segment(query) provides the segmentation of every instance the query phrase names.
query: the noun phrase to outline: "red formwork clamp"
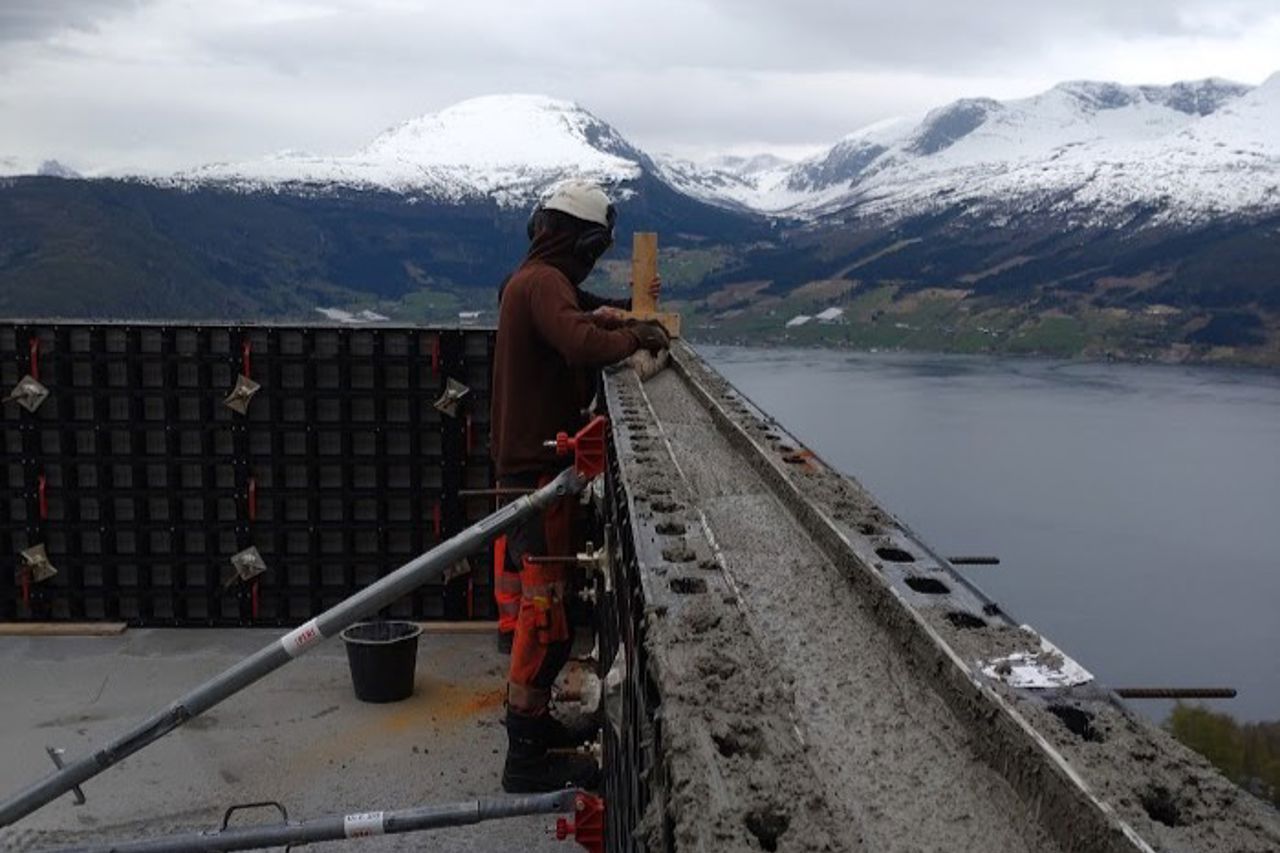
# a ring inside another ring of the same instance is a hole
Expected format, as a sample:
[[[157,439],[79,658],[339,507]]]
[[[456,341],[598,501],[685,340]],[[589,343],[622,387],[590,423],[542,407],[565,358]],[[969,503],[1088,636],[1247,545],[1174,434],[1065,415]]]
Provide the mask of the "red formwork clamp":
[[[40,341],[38,337],[33,335],[29,340],[29,374],[33,379],[40,380],[39,359]]]
[[[251,339],[246,336],[242,341],[241,353],[242,357],[242,374],[247,378],[252,378],[251,364],[252,344]]]
[[[37,493],[38,517],[40,521],[47,521],[49,516],[47,489],[47,479],[45,474],[42,473],[37,476]]]
[[[604,820],[605,804],[602,798],[580,791],[575,795],[575,812],[573,821],[562,818],[557,819],[556,832],[557,839],[562,841],[572,836],[581,847],[592,853],[604,853]]]
[[[553,444],[557,455],[564,456],[572,452],[574,456],[574,467],[583,478],[589,480],[603,473],[606,468],[606,433],[608,426],[608,419],[598,414],[572,438],[565,432],[558,433]]]

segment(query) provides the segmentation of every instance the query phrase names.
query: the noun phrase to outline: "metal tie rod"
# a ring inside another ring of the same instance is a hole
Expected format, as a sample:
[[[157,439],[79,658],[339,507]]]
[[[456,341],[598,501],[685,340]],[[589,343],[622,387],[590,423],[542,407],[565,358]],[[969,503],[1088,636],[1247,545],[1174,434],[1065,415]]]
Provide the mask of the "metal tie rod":
[[[209,851],[234,851],[259,849],[281,845],[300,845],[312,842],[361,838],[414,832],[452,826],[470,825],[485,821],[525,815],[574,812],[578,791],[568,789],[551,793],[507,798],[483,798],[472,801],[395,810],[336,815],[298,822],[283,820],[279,823],[231,828],[226,827],[230,809],[220,829],[192,832],[145,840],[97,844],[88,847],[66,848],[55,853],[205,853]]]
[[[51,775],[0,803],[0,827],[8,826],[165,735],[282,666],[321,642],[441,575],[449,567],[483,547],[489,541],[563,497],[580,493],[588,482],[604,470],[606,418],[597,416],[575,436],[558,435],[558,454],[574,453],[575,462],[544,487],[511,503],[290,632],[201,685],[91,755],[67,764]]]
[[[1228,699],[1237,697],[1237,689],[1228,687],[1118,687],[1113,690],[1120,698],[1131,699]]]

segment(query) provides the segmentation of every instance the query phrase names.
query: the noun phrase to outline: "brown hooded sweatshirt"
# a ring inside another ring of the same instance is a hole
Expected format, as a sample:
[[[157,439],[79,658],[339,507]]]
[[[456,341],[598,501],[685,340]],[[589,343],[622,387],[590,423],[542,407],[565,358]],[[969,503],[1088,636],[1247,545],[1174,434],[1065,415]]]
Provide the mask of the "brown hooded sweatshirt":
[[[541,473],[557,470],[570,464],[542,445],[562,431],[572,434],[585,423],[583,412],[592,392],[595,370],[631,355],[640,346],[636,335],[628,329],[606,330],[580,308],[578,286],[590,272],[592,266],[576,256],[572,249],[577,235],[569,231],[541,232],[531,244],[527,257],[506,284],[502,291],[495,351],[491,412],[491,452],[499,478],[525,473]]]

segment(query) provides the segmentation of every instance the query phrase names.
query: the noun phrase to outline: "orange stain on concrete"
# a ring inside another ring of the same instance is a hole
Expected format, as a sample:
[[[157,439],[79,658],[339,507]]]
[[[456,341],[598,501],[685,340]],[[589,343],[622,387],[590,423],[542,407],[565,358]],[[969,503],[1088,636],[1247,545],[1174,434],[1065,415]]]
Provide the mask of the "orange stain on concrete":
[[[459,684],[427,678],[419,679],[415,695],[409,700],[396,704],[380,722],[385,729],[395,732],[426,726],[450,726],[472,721],[483,713],[502,707],[504,696],[504,689],[492,687],[477,688],[476,684]]]

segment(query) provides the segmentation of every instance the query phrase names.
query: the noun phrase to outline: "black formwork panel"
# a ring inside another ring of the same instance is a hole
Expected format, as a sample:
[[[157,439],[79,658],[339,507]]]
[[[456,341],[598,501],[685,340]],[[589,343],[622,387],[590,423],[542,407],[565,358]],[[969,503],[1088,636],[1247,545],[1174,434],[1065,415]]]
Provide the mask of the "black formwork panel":
[[[8,401],[0,414],[5,465],[0,474],[0,620],[121,620],[140,625],[299,624],[492,511],[490,499],[459,495],[459,490],[491,488],[493,474],[488,458],[488,408],[493,339],[492,330],[383,327],[0,323],[0,392],[6,393],[33,370],[51,393],[33,414]],[[485,552],[446,582],[423,588],[388,608],[395,617],[422,619],[492,618],[491,554]],[[21,550],[43,543],[58,575],[24,588]],[[251,582],[236,580],[230,557],[251,546],[258,549],[268,569]],[[471,387],[455,418],[441,414],[433,405],[449,377]],[[241,415],[222,402],[242,372],[261,386]]]

